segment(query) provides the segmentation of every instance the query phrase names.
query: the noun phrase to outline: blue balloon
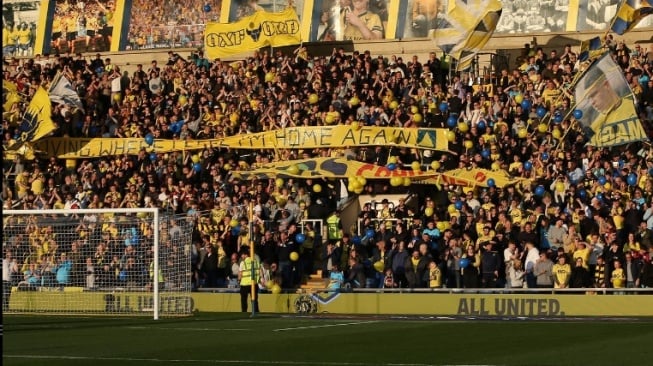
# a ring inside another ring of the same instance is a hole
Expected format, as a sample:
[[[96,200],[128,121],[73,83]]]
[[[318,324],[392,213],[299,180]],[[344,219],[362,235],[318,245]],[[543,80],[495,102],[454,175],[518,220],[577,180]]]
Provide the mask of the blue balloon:
[[[301,233],[299,233],[295,235],[295,241],[300,244],[304,243],[304,242],[306,238],[305,234]]]
[[[447,122],[448,127],[452,128],[456,127],[457,123],[457,120],[455,116],[452,115],[448,117]]]
[[[535,188],[535,192],[534,192],[536,196],[543,196],[545,192],[545,190],[544,186],[540,185],[539,185]]]
[[[463,205],[462,201],[458,200],[454,203],[455,208],[458,210],[462,210],[463,206]]]
[[[203,11],[207,13],[211,11],[211,5],[207,3],[203,7]]]
[[[562,114],[556,113],[554,117],[554,122],[558,124],[562,122],[564,118]]]
[[[585,189],[581,189],[579,192],[579,196],[583,199],[587,197],[587,191]]]
[[[487,185],[490,187],[494,187],[496,184],[494,179],[492,178],[491,178],[487,180]]]
[[[391,163],[387,165],[387,169],[389,169],[391,171],[395,170],[397,166],[396,165],[395,163]]]
[[[633,186],[634,186],[637,184],[638,180],[638,178],[636,174],[634,173],[630,173],[627,177],[627,181],[628,185]]]
[[[360,245],[362,242],[362,240],[360,236],[357,235],[352,238],[352,243],[355,245]]]
[[[194,171],[198,173],[201,172],[202,168],[202,167],[200,163],[195,163],[193,166]]]
[[[459,261],[459,266],[462,268],[467,268],[469,266],[470,262],[470,260],[466,258],[461,258]]]
[[[542,160],[546,161],[547,160],[549,159],[549,154],[547,152],[543,152],[541,156]]]
[[[598,183],[601,185],[605,185],[605,184],[607,181],[606,177],[604,176],[600,176],[598,179]]]
[[[596,197],[599,201],[603,201],[604,199],[604,197],[603,193],[598,193]]]
[[[482,157],[487,159],[488,158],[490,157],[490,150],[486,149],[483,149],[481,152]]]
[[[180,126],[178,124],[174,123],[169,126],[169,130],[174,134],[176,134],[180,132]]]
[[[526,99],[524,99],[521,103],[522,108],[526,110],[528,110],[530,109],[532,105],[530,100]]]
[[[154,138],[152,134],[148,133],[144,138],[146,144],[148,145],[152,145],[154,141]]]
[[[532,168],[532,162],[530,161],[526,161],[524,164],[524,169],[528,171],[530,171]]]
[[[369,238],[373,238],[375,235],[375,230],[370,228],[368,228],[365,233],[365,237]]]
[[[581,119],[583,116],[583,111],[578,109],[577,109],[573,111],[573,115],[575,119]]]
[[[539,118],[542,118],[546,116],[547,112],[546,108],[540,106],[540,107],[537,108],[536,113]]]
[[[149,157],[151,161],[156,161],[157,157],[157,154],[155,152],[151,152],[153,153],[150,153]]]
[[[448,103],[444,102],[442,102],[439,106],[439,110],[444,113],[445,112],[448,110]]]
[[[478,122],[477,127],[480,130],[485,130],[486,126],[486,125],[485,121],[482,120]]]
[[[237,226],[232,228],[231,233],[234,236],[236,236],[240,235],[241,230],[241,226],[239,225]]]

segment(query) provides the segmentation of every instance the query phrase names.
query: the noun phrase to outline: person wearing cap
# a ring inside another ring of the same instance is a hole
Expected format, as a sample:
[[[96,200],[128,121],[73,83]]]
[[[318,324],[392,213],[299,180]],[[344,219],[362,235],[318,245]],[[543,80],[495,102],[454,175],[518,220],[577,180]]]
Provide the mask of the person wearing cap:
[[[257,284],[261,278],[263,278],[262,268],[258,259],[250,257],[250,248],[246,246],[242,246],[240,252],[241,261],[239,266],[238,279],[240,287],[241,305],[241,312],[247,312],[248,308],[248,298],[252,298],[252,284],[255,284],[254,288],[255,296],[258,296],[258,286]],[[255,313],[259,312],[258,306],[258,302],[254,302],[255,306],[253,310]]]

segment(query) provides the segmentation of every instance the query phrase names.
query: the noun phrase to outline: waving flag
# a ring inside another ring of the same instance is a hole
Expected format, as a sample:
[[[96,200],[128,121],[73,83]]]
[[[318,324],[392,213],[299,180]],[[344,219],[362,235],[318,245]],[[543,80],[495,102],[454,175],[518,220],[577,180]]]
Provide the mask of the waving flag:
[[[21,98],[18,92],[16,84],[9,81],[3,80],[3,112],[9,112],[15,103],[20,102]]]
[[[495,30],[502,12],[502,6],[500,0],[455,0],[455,4],[436,28],[430,32],[430,36],[443,51],[458,60],[458,70],[464,70],[469,69],[476,54],[481,51],[493,34]]]
[[[19,129],[20,134],[16,143],[34,142],[47,135],[57,128],[51,118],[51,104],[47,92],[44,88],[39,88],[33,97],[23,116]]]
[[[82,101],[70,82],[63,74],[57,73],[54,78],[48,91],[50,100],[55,103],[62,104],[74,107],[84,112]]]
[[[580,61],[584,61],[598,57],[602,53],[602,49],[603,45],[600,37],[597,36],[589,40],[581,42],[579,58]]]
[[[575,91],[576,109],[582,111],[582,116],[579,120],[585,134],[589,139],[588,145],[599,147],[610,147],[648,139],[636,112],[633,94],[619,66],[615,63],[610,54],[606,54],[592,64],[579,80]]]
[[[612,24],[611,30],[617,34],[622,35],[634,28],[642,19],[648,15],[653,14],[653,6],[650,0],[626,0],[621,3],[618,9]]]

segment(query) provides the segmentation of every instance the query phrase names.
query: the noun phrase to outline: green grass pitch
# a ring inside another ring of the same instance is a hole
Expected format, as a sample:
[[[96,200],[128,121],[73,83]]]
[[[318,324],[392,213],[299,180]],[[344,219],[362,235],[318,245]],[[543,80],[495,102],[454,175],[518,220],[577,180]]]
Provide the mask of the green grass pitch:
[[[259,314],[252,318],[247,314],[204,314],[184,318],[154,320],[141,318],[26,316],[4,316],[3,364],[32,366],[179,365],[214,365],[365,366],[488,365],[577,365],[608,366],[653,364],[653,324],[650,319],[635,321],[580,319],[559,322],[544,320],[444,320],[384,317],[299,317]]]

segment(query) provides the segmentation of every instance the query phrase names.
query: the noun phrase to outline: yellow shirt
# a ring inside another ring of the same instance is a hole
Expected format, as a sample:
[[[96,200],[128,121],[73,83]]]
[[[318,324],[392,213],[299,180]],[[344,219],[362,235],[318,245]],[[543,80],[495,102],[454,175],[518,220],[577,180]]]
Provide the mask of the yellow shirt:
[[[585,247],[584,249],[578,249],[574,251],[573,255],[573,259],[574,263],[576,262],[577,258],[579,258],[583,259],[583,267],[587,269],[588,269],[588,264],[590,253],[591,252],[589,248]]]
[[[442,278],[440,269],[436,266],[435,268],[429,269],[429,287],[432,288],[439,288],[443,285],[441,280]]]
[[[358,16],[369,30],[372,32],[383,32],[383,26],[380,17],[376,14],[369,12],[364,12]],[[364,39],[363,35],[358,28],[352,25],[348,24],[345,20],[345,13],[341,14],[341,19],[342,29],[344,29],[343,36],[343,40],[360,40]]]
[[[625,274],[623,268],[617,268],[619,269],[614,269],[611,276],[611,282],[614,288],[624,288],[625,286],[626,279]]]
[[[567,286],[571,275],[571,269],[570,265],[566,263],[563,265],[557,263],[553,266],[552,270],[554,278],[554,288],[559,288],[564,287],[560,285]]]

